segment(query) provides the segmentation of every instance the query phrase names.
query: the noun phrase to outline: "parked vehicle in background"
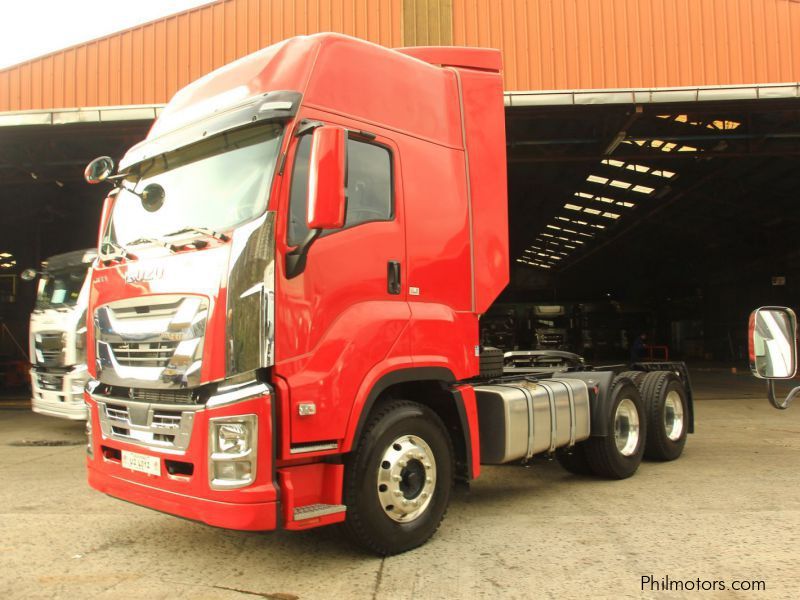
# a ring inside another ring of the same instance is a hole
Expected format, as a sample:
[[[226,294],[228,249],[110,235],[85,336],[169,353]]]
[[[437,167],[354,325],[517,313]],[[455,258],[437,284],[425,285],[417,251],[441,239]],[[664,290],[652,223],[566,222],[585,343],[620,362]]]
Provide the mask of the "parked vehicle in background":
[[[32,410],[40,414],[78,420],[86,419],[86,410],[83,394],[88,375],[85,359],[86,337],[86,315],[89,291],[87,275],[97,252],[91,248],[53,256],[44,261],[40,271],[29,269],[23,273],[23,279],[31,281],[38,277],[36,301],[30,320],[29,348],[31,364]]]
[[[509,260],[504,99],[499,51],[473,48],[420,47],[392,50],[334,33],[287,39],[210,73],[175,95],[144,140],[126,153],[116,174],[110,157],[98,157],[85,170],[90,184],[110,179],[116,184],[105,202],[89,302],[87,467],[90,486],[115,497],[216,526],[243,530],[304,529],[341,522],[356,542],[382,556],[418,547],[433,535],[447,510],[453,483],[478,478],[482,464],[521,462],[540,454],[555,455],[568,470],[613,479],[631,477],[645,455],[659,461],[679,458],[692,426],[692,398],[684,364],[637,364],[627,370],[595,370],[563,352],[560,369],[503,378],[503,352],[480,347],[479,321],[509,281]]]

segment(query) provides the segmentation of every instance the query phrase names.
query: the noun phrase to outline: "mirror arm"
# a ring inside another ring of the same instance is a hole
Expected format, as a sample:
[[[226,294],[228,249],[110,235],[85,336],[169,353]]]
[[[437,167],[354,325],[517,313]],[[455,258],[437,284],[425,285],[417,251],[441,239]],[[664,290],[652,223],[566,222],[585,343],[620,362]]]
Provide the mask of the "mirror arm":
[[[322,229],[314,229],[309,231],[305,239],[294,249],[286,253],[286,275],[287,279],[291,279],[302,273],[305,268],[307,255],[310,248],[313,243],[322,233]]]
[[[776,408],[782,410],[787,409],[796,396],[800,395],[800,386],[793,388],[782,402],[778,402],[775,393],[774,379],[768,379],[767,384],[768,398],[771,405]]]

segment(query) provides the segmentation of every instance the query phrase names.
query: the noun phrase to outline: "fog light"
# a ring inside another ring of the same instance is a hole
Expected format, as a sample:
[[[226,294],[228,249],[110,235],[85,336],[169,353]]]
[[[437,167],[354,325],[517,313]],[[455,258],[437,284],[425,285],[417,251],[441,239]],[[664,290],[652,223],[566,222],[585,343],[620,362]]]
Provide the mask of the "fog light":
[[[214,480],[241,481],[248,481],[251,477],[251,465],[248,460],[247,462],[218,462],[214,464]]]

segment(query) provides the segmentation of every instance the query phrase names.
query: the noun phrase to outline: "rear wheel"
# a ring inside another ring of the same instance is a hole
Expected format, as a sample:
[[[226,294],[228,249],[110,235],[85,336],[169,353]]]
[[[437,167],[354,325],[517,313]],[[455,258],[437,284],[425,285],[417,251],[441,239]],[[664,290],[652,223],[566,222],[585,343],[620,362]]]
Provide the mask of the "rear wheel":
[[[643,371],[626,371],[621,373],[616,377],[621,378],[627,378],[631,380],[641,391],[641,383],[647,373]]]
[[[585,442],[580,442],[569,448],[562,448],[556,451],[556,458],[562,467],[569,472],[578,475],[588,475],[592,474],[592,470],[587,459]]]
[[[586,443],[586,452],[588,464],[595,475],[611,479],[622,479],[632,476],[636,471],[643,457],[647,428],[643,402],[638,389],[630,379],[619,377],[613,383],[610,393],[611,400],[607,405],[604,417],[607,421],[608,435],[601,437],[591,437]]]
[[[681,455],[686,442],[688,429],[688,404],[686,391],[681,381],[674,373],[667,371],[648,372],[641,384],[641,390],[644,401],[648,424],[648,435],[644,454],[648,459],[664,461],[675,460]]]
[[[395,554],[412,549],[424,543],[435,533],[446,511],[453,482],[453,449],[449,435],[439,416],[425,406],[409,401],[391,401],[381,407],[371,419],[357,448],[351,456],[346,467],[344,488],[347,513],[345,528],[356,543],[375,553],[383,556]]]

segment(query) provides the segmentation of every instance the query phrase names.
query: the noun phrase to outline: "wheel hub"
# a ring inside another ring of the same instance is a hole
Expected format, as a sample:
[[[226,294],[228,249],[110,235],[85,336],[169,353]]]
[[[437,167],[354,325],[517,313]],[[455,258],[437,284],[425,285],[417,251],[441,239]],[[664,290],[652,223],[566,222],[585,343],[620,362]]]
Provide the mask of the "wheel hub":
[[[635,403],[629,398],[623,398],[616,408],[614,423],[614,433],[617,450],[624,456],[630,456],[634,454],[638,446],[640,429],[639,418],[638,412]]]
[[[432,451],[428,444],[418,436],[405,435],[398,438],[388,445],[381,458],[377,474],[378,498],[385,513],[393,520],[399,522],[410,522],[421,516],[430,505],[436,482],[436,462]]]
[[[684,422],[684,417],[683,404],[679,393],[675,391],[670,391],[665,399],[664,412],[664,422],[665,432],[667,436],[671,441],[675,441],[679,440],[683,432]]]

